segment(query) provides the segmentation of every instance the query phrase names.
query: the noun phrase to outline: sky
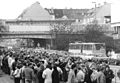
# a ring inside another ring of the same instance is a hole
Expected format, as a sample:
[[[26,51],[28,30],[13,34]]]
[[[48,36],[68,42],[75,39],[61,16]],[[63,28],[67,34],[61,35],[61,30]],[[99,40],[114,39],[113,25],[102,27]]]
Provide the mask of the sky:
[[[120,0],[0,0],[0,19],[14,19],[18,17],[23,11],[25,9],[30,6],[37,1],[38,1],[43,8],[71,8],[75,9],[73,8],[78,9],[76,8],[80,9],[91,8],[95,7],[95,4],[91,2],[96,2],[98,6],[99,3],[102,4],[106,1],[110,3],[115,3],[120,2]]]

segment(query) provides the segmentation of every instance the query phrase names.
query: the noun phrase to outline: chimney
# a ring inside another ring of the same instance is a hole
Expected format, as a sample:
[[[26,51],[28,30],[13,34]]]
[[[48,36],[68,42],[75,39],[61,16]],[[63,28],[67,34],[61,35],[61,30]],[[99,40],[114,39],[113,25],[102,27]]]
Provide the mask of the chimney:
[[[108,3],[105,1],[104,4],[105,5]]]

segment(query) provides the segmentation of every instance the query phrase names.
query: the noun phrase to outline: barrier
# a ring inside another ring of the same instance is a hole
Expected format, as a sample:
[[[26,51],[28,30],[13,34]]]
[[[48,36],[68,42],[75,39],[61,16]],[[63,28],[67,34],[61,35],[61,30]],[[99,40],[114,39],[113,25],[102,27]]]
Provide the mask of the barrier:
[[[120,68],[120,66],[116,66],[110,65],[110,67],[113,71],[115,76],[112,81],[112,83],[120,83],[120,79],[118,78],[117,73]]]

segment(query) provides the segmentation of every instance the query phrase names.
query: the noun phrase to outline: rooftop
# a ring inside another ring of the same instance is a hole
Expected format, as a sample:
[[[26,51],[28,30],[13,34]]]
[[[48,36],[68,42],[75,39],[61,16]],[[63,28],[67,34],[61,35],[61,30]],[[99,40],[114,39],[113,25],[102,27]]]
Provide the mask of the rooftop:
[[[47,11],[43,8],[41,6],[39,2],[37,2],[33,4],[29,7],[24,10],[18,17],[19,19],[30,20],[51,20],[52,18],[52,16],[47,12],[49,11]]]
[[[59,19],[57,18],[62,18],[66,17],[66,19],[83,19],[84,17],[87,13],[89,9],[49,9],[45,8],[51,15],[55,15],[55,18]]]

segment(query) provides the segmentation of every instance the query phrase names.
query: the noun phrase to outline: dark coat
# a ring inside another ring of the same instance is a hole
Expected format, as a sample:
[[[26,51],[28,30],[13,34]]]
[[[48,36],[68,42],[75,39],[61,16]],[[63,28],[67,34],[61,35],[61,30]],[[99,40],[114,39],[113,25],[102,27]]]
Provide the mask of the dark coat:
[[[59,78],[59,73],[57,69],[54,69],[52,73],[52,83],[59,83],[60,79]]]
[[[44,80],[42,76],[43,72],[43,70],[39,70],[41,71],[38,71],[37,75],[39,83],[44,83]]]
[[[88,83],[92,83],[91,78],[92,70],[88,69],[87,68],[85,75],[85,82]]]
[[[106,83],[112,83],[112,80],[114,77],[113,71],[111,69],[105,72],[106,79]]]

